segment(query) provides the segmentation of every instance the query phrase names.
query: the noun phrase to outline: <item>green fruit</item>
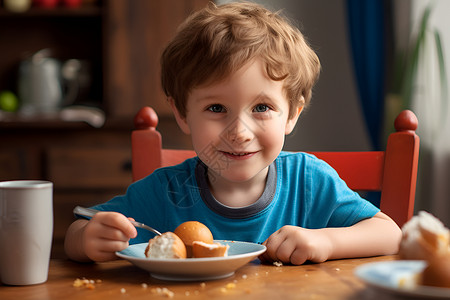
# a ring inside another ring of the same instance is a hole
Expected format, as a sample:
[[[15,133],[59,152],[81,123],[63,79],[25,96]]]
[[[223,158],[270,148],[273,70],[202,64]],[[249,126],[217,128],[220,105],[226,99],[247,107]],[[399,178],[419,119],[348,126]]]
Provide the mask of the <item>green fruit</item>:
[[[0,109],[4,111],[13,112],[17,111],[17,110],[19,106],[19,101],[17,97],[13,92],[5,90],[0,93]]]

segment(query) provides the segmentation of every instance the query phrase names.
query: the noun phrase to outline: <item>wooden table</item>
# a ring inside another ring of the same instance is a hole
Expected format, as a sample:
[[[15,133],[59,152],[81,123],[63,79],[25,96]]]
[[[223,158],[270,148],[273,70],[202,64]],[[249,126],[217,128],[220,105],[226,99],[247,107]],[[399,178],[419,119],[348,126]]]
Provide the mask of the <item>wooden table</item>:
[[[76,299],[165,299],[169,298],[178,299],[328,299],[364,299],[368,290],[365,284],[353,275],[354,268],[365,263],[394,260],[396,256],[382,256],[372,258],[350,259],[331,261],[319,264],[307,264],[300,266],[277,266],[260,264],[258,259],[237,270],[233,276],[220,280],[200,282],[177,282],[161,281],[150,277],[147,272],[136,267],[126,261],[120,260],[104,263],[82,264],[62,259],[51,259],[48,282],[42,284],[29,286],[8,286],[0,285],[0,299],[4,300],[15,299],[25,300],[30,299],[61,299],[65,300]],[[84,278],[94,281],[90,285],[74,286],[77,278]]]

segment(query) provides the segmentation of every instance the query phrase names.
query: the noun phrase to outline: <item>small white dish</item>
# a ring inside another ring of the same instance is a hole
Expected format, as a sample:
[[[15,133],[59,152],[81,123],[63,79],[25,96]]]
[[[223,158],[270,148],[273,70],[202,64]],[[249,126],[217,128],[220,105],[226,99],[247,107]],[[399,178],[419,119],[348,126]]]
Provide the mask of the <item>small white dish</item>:
[[[149,271],[152,277],[163,280],[182,281],[199,281],[220,279],[232,276],[236,270],[249,262],[253,260],[266,251],[266,246],[254,243],[233,241],[216,240],[216,242],[229,245],[228,256],[224,257],[198,258],[176,259],[152,259],[146,258],[144,253],[148,243],[142,243],[129,246],[127,249],[116,253],[119,257],[127,260],[140,268]]]
[[[355,275],[370,286],[378,290],[398,295],[412,297],[418,299],[450,299],[450,289],[448,288],[431,287],[427,286],[416,285],[413,278],[424,269],[427,265],[425,261],[411,260],[397,260],[399,261],[378,262],[365,264],[355,269]]]

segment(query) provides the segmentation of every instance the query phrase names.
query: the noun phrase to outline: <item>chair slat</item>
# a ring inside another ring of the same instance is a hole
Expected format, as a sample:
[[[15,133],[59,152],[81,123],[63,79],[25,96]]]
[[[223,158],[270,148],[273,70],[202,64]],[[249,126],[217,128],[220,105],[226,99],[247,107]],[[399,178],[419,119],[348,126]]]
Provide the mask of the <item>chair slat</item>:
[[[382,187],[382,180],[384,168],[384,152],[380,151],[374,151],[372,152],[312,152],[312,154],[325,161],[332,166],[352,190],[359,191],[380,191]]]

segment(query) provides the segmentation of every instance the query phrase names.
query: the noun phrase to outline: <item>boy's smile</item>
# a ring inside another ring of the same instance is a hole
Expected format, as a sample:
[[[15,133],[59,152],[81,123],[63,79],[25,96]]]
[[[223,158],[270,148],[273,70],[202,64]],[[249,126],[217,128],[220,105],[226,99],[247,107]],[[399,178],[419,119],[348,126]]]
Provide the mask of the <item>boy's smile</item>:
[[[233,152],[233,153],[223,151],[222,153],[227,157],[231,159],[235,159],[239,160],[242,159],[246,159],[252,156],[258,152],[251,152],[237,153]]]
[[[300,107],[294,118],[288,120],[289,110],[289,103],[284,94],[282,81],[273,81],[266,75],[264,64],[259,60],[254,60],[243,67],[235,73],[221,81],[196,88],[192,90],[188,97],[186,118],[182,118],[174,108],[174,113],[181,128],[184,132],[191,135],[194,149],[200,158],[208,167],[208,176],[212,190],[216,198],[221,201],[218,191],[226,187],[228,192],[236,190],[254,190],[250,203],[256,201],[264,189],[268,167],[278,156],[284,144],[285,135],[290,133],[294,127],[301,110]]]

